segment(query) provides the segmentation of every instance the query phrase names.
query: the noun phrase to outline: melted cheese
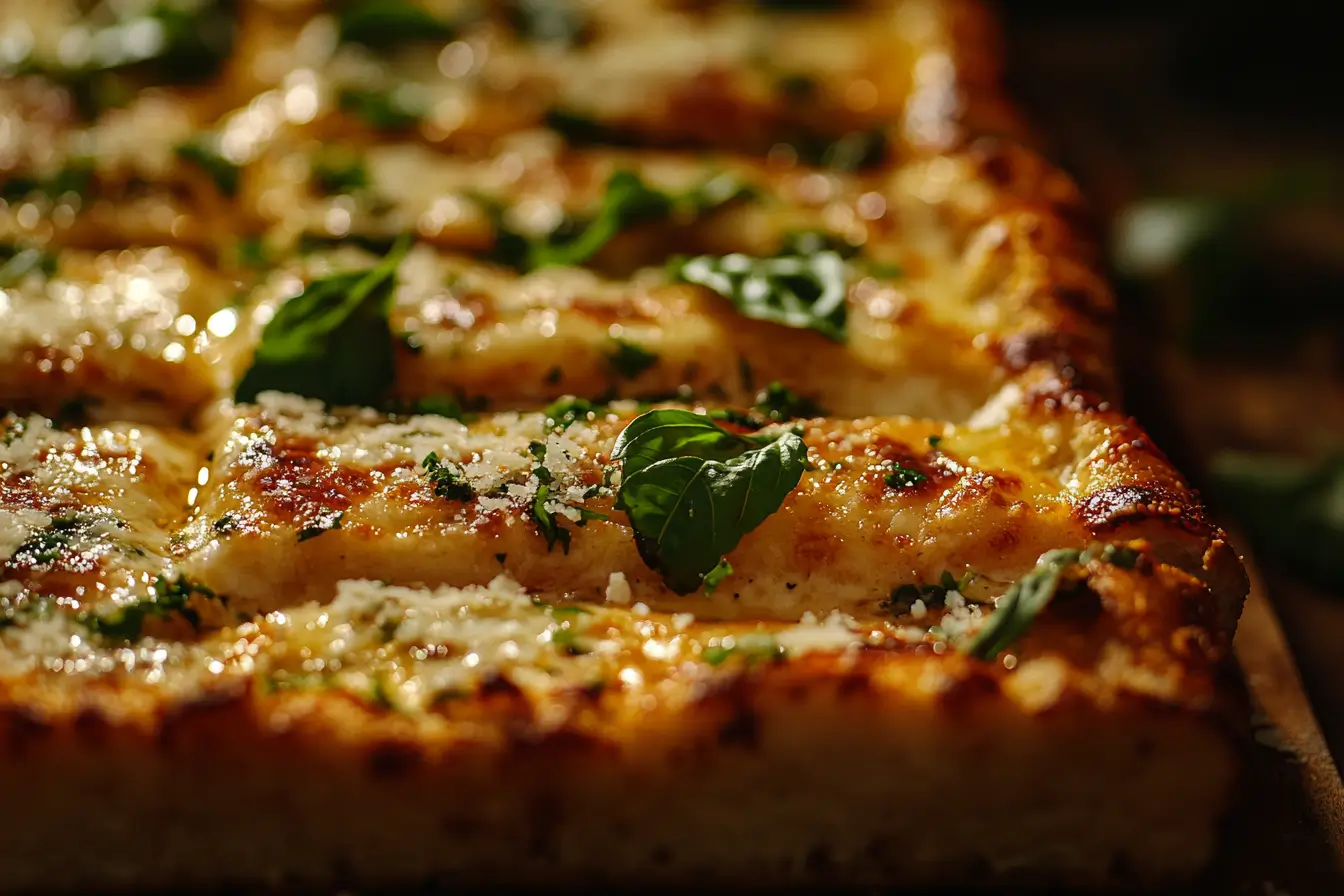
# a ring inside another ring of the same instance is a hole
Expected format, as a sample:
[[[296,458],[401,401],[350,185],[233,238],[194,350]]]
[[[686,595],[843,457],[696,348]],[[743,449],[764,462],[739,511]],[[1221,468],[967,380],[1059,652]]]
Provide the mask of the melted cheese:
[[[236,312],[226,306],[234,293],[227,282],[203,268],[192,256],[165,248],[94,253],[63,252],[57,272],[50,278],[33,278],[16,288],[0,292],[0,403],[34,407],[53,413],[72,402],[82,402],[96,419],[137,417],[149,421],[176,423],[228,385],[218,381],[217,367],[237,326]]]
[[[215,464],[187,540],[192,549],[184,567],[244,608],[268,609],[308,599],[326,600],[340,578],[382,578],[397,584],[483,585],[502,569],[539,594],[603,599],[609,592],[659,609],[708,615],[795,618],[804,610],[873,607],[901,583],[935,582],[943,571],[972,568],[992,581],[1011,582],[1052,546],[1085,544],[1087,535],[1072,515],[1073,498],[1058,477],[1074,458],[1036,446],[1034,422],[1020,421],[1006,436],[899,418],[846,423],[816,422],[804,435],[816,465],[790,497],[728,556],[735,573],[712,595],[672,596],[639,556],[625,513],[614,511],[602,468],[616,435],[631,416],[611,414],[548,436],[541,414],[501,413],[468,425],[433,416],[390,421],[366,410],[330,414],[314,403],[266,394],[257,410],[245,407],[215,453]],[[547,545],[531,515],[539,484],[529,444],[544,444],[544,463],[554,478],[548,509],[572,535],[569,552]],[[421,463],[430,452],[459,468],[477,496],[466,502],[437,497]],[[896,461],[926,471],[930,481],[914,489],[890,488],[884,479]],[[563,505],[599,511],[610,518],[579,525],[578,512]],[[928,436],[944,433],[937,449],[929,448]],[[327,525],[339,513],[339,528]]]

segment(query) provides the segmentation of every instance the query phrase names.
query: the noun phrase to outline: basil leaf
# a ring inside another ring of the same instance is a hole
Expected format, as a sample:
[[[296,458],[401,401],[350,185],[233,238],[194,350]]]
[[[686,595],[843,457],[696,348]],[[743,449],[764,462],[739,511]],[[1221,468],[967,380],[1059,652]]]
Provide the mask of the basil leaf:
[[[367,0],[342,11],[339,17],[339,41],[361,44],[371,49],[389,49],[401,44],[422,41],[450,41],[457,34],[456,27],[409,0]]]
[[[762,445],[749,437],[731,433],[716,425],[710,417],[681,409],[666,408],[649,411],[636,418],[621,432],[613,446],[611,459],[623,461],[623,477],[628,477],[651,464],[668,457],[688,456],[711,460],[729,460]]]
[[[672,271],[676,279],[703,286],[729,300],[744,317],[776,323],[793,328],[814,330],[839,343],[846,339],[848,273],[844,259],[835,251],[825,249],[808,254],[783,254],[767,258],[756,258],[737,253],[723,256],[702,256],[680,261]]]
[[[1024,634],[1057,593],[1063,573],[1069,567],[1079,562],[1083,552],[1071,548],[1047,551],[1037,562],[1036,568],[1019,579],[997,602],[995,611],[971,639],[965,649],[968,654],[980,660],[992,660]]]
[[[636,173],[623,170],[614,173],[607,182],[600,210],[589,225],[572,240],[552,242],[534,245],[529,257],[529,268],[536,268],[555,265],[577,265],[589,260],[623,229],[636,224],[665,217],[671,212],[672,202],[666,194],[648,187]]]
[[[1344,454],[1314,462],[1290,458],[1228,451],[1215,456],[1210,466],[1215,493],[1240,519],[1254,544],[1269,558],[1286,565],[1326,587],[1344,587],[1344,514]]]
[[[203,137],[197,137],[178,145],[173,149],[179,158],[197,165],[211,177],[223,195],[231,197],[237,194],[240,171],[239,167],[226,159]]]
[[[628,514],[642,559],[678,594],[693,593],[743,537],[776,511],[799,482],[806,465],[806,447],[796,433],[786,432],[767,444],[725,432],[706,417],[678,409],[662,409],[637,417],[622,433],[612,451],[612,459],[623,461],[622,477],[615,505]]]
[[[383,261],[370,270],[338,274],[312,281],[301,294],[282,304],[264,330],[253,360],[236,389],[236,401],[253,402],[262,391],[274,390],[319,399],[330,405],[373,405],[380,401],[395,379],[393,338],[388,321],[397,267],[409,248],[409,238],[402,237]]]
[[[607,180],[599,211],[585,223],[570,218],[542,237],[531,237],[518,233],[503,223],[503,207],[482,200],[496,223],[496,246],[491,255],[496,261],[523,270],[552,266],[576,266],[587,262],[623,230],[639,224],[662,220],[693,221],[735,202],[755,195],[755,191],[730,175],[720,173],[676,197],[647,186],[638,174],[629,170],[617,170]]]

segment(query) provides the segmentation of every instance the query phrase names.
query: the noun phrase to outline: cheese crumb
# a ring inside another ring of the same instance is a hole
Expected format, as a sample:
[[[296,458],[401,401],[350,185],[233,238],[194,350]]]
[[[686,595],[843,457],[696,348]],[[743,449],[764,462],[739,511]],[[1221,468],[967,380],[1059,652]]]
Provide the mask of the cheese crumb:
[[[628,605],[632,598],[632,592],[624,572],[612,572],[609,577],[605,592],[605,598],[607,602],[620,605]]]
[[[10,467],[11,472],[28,472],[35,468],[35,460],[42,451],[51,445],[60,431],[54,429],[48,419],[39,415],[33,415],[24,419],[13,420],[6,429],[0,431],[0,468]]]
[[[33,533],[51,525],[52,519],[48,514],[28,509],[10,510],[0,509],[0,563],[7,561],[14,555],[15,551],[29,539]]]

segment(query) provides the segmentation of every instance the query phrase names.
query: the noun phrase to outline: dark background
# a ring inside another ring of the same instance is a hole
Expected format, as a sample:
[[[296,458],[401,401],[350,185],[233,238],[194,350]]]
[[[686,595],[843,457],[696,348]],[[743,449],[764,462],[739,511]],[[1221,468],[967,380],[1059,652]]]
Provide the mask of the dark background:
[[[1135,204],[1158,196],[1217,204],[1291,178],[1300,184],[1293,199],[1267,202],[1237,228],[1237,239],[1223,240],[1218,285],[1185,262],[1176,275],[1124,276],[1115,270],[1127,404],[1177,463],[1205,490],[1221,520],[1239,534],[1238,547],[1251,546],[1338,764],[1344,757],[1344,584],[1262,535],[1297,511],[1271,502],[1250,512],[1229,498],[1209,474],[1210,460],[1229,448],[1314,459],[1344,448],[1344,153],[1344,54],[1329,4],[1276,4],[1003,2],[997,8],[1006,32],[1009,90],[1041,132],[1044,150],[1074,175],[1095,204],[1108,246],[1116,236],[1107,225]],[[1322,532],[1316,550],[1344,554],[1344,506]],[[1197,305],[1213,323],[1201,345],[1193,348],[1184,316]]]

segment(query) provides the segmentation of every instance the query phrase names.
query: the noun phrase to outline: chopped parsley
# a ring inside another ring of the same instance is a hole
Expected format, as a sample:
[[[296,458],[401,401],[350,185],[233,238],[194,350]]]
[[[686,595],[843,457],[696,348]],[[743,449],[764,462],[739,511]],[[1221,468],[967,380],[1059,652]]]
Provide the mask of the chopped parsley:
[[[703,586],[705,595],[712,595],[722,581],[733,574],[733,566],[724,558],[704,577]]]
[[[162,576],[154,580],[152,596],[122,606],[113,612],[105,615],[88,612],[80,613],[76,620],[95,635],[108,641],[121,642],[135,641],[141,637],[145,622],[150,619],[166,619],[176,615],[184,619],[194,628],[199,628],[201,619],[198,611],[191,606],[192,597],[197,595],[209,600],[220,600],[215,592],[203,585],[180,575],[174,581]]]
[[[460,466],[441,460],[436,452],[430,452],[422,462],[427,478],[432,485],[435,496],[449,500],[460,501],[470,501],[475,495]]]
[[[616,337],[613,341],[615,347],[607,356],[608,361],[618,374],[627,379],[634,379],[658,362],[659,355],[636,343]]]
[[[1035,568],[1017,581],[996,602],[996,609],[965,646],[966,652],[977,659],[993,660],[1028,631],[1033,622],[1065,587],[1065,574],[1075,567],[1098,561],[1127,569],[1134,568],[1141,556],[1138,551],[1125,546],[1093,544],[1084,550],[1060,549],[1049,551],[1041,556]]]
[[[885,477],[885,482],[888,487],[896,489],[914,487],[928,480],[927,475],[916,469],[906,467],[898,462],[893,462],[892,469]]]
[[[944,570],[937,583],[925,584],[903,584],[893,589],[888,599],[883,602],[883,607],[897,614],[909,613],[915,601],[922,601],[926,607],[935,607],[944,605],[948,593],[953,591],[964,594],[964,590],[974,578],[974,573],[967,572],[958,580],[949,570]]]
[[[547,450],[546,444],[539,441],[532,441],[527,448],[536,463],[532,471],[539,484],[529,507],[530,516],[547,542],[548,552],[559,542],[564,553],[568,554],[571,542],[571,532],[561,525],[555,514],[564,512],[557,508],[564,507],[578,512],[579,517],[574,524],[583,528],[590,520],[608,520],[607,515],[578,506],[566,504],[554,496],[552,490],[554,476],[543,463]]]
[[[773,635],[758,633],[748,633],[738,636],[726,636],[717,644],[707,645],[701,652],[701,659],[713,666],[717,666],[734,657],[740,658],[749,665],[759,661],[780,661],[785,657],[786,651]]]
[[[796,433],[786,432],[773,439],[729,433],[708,417],[679,409],[657,409],[639,416],[623,430],[612,449],[611,460],[622,464],[622,476],[615,506],[628,514],[642,559],[678,595],[695,592],[744,537],[778,509],[799,482],[807,463],[805,445]]]
[[[299,295],[282,304],[264,330],[252,362],[237,387],[235,397],[239,402],[253,402],[262,391],[273,390],[319,399],[330,405],[377,405],[395,380],[393,337],[388,321],[397,269],[410,244],[404,237],[378,265],[366,270],[335,274],[312,281]]]
[[[35,567],[54,564],[70,554],[80,544],[87,550],[89,542],[99,542],[109,528],[124,529],[126,524],[109,512],[92,509],[74,511],[65,516],[53,518],[51,523],[41,530],[33,533],[16,548],[9,562]]]
[[[341,528],[344,511],[322,513],[318,516],[307,526],[300,530],[298,534],[298,541],[303,542],[319,536],[327,532]]]

